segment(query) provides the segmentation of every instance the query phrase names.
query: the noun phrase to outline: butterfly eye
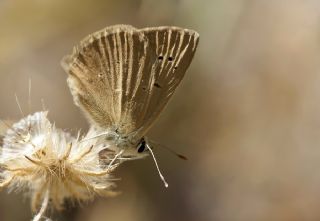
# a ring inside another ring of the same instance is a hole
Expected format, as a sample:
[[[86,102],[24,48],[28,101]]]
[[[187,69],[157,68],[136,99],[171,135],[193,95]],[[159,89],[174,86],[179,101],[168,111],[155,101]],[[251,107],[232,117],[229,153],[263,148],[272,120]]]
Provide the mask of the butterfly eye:
[[[142,138],[137,147],[137,152],[140,153],[144,152],[144,151],[146,148],[146,143],[144,139],[145,138]]]
[[[138,153],[142,153],[145,149],[145,145],[144,144],[140,144],[138,147],[137,151]]]

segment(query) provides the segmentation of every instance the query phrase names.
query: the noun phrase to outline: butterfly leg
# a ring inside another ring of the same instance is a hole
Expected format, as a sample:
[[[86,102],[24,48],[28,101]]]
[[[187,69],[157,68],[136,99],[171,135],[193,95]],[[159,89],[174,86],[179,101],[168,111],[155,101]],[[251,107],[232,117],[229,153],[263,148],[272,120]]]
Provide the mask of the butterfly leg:
[[[78,172],[85,175],[94,176],[103,176],[108,174],[114,170],[119,164],[115,164],[109,167],[105,170],[100,171],[98,172],[92,171],[82,170],[78,170]]]

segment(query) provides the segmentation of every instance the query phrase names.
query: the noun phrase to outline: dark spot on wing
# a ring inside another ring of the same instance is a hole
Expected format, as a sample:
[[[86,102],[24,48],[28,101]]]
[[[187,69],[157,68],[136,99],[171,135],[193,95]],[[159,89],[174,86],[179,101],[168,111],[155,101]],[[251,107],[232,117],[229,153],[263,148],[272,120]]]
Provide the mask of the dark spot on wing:
[[[159,60],[163,60],[163,56],[159,55],[161,56],[158,56],[158,58]]]
[[[162,87],[156,82],[154,84],[155,87],[160,88]]]
[[[173,61],[174,58],[170,56],[169,58],[168,56],[168,61]]]

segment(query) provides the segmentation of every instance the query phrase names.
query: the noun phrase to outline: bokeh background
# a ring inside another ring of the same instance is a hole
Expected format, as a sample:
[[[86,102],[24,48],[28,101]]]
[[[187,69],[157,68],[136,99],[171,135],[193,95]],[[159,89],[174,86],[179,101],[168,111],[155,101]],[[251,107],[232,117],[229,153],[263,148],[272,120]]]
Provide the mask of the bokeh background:
[[[164,25],[175,25],[197,30],[201,36],[198,50],[184,80],[166,109],[148,135],[153,139],[187,156],[190,160],[182,161],[161,148],[156,149],[158,160],[169,183],[169,188],[165,189],[158,176],[151,158],[127,163],[116,171],[116,176],[121,178],[117,187],[123,193],[115,198],[104,199],[98,198],[93,202],[77,207],[69,207],[62,214],[51,211],[50,215],[54,220],[69,221],[165,221],[316,221],[320,219],[320,3],[316,0],[228,0],[94,0],[28,0],[0,0],[0,118],[15,120],[22,118],[13,95],[18,95],[23,111],[27,113],[42,110],[42,102],[49,111],[49,118],[58,126],[74,133],[79,129],[86,130],[89,125],[73,102],[66,83],[66,76],[59,63],[64,55],[70,53],[73,46],[88,34],[109,25],[124,23],[140,27]],[[31,219],[29,200],[21,193],[9,193],[3,190],[0,194],[0,221],[22,221]],[[28,84],[30,78],[32,82],[31,108],[28,104]]]

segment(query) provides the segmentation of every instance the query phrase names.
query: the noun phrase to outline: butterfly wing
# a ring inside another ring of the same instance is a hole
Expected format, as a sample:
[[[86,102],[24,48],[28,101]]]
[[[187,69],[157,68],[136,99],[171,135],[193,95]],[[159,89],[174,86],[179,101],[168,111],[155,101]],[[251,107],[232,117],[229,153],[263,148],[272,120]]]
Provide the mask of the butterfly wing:
[[[147,38],[149,43],[149,47],[152,52],[156,54],[156,58],[153,62],[150,74],[147,73],[150,83],[147,89],[147,95],[144,104],[145,105],[144,110],[143,123],[141,133],[143,134],[146,132],[163,109],[173,94],[176,88],[183,78],[185,73],[191,62],[198,44],[199,36],[197,32],[191,30],[174,27],[155,27],[153,28],[146,28],[141,30]]]
[[[64,68],[69,75],[68,82],[76,104],[82,109],[92,124],[107,130],[115,131],[124,136],[129,136],[137,142],[146,132],[158,116],[170,98],[183,77],[194,55],[198,42],[199,35],[194,31],[173,27],[162,27],[139,29],[126,25],[118,25],[109,27],[90,35],[77,46],[71,55],[65,57],[62,63]]]

